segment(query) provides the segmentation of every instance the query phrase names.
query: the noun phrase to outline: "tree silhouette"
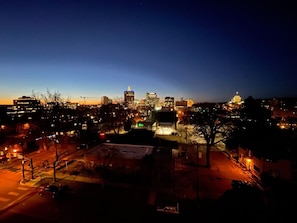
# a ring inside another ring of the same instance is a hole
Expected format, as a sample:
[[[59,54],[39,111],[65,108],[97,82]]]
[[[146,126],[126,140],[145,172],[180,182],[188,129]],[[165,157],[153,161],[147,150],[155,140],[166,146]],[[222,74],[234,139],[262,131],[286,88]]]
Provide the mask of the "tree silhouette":
[[[124,125],[127,119],[127,116],[126,111],[122,105],[118,104],[107,104],[109,105],[104,105],[100,108],[99,113],[102,120],[101,121],[104,127],[103,128],[107,131],[113,131],[115,135],[119,135],[120,130]]]
[[[229,137],[235,126],[233,124],[230,120],[226,118],[226,111],[222,110],[217,104],[213,103],[202,103],[198,105],[199,107],[198,112],[195,112],[192,117],[195,128],[195,132],[200,136],[204,138],[206,142],[206,167],[211,168],[210,159],[210,151],[212,146],[222,141],[224,141]]]
[[[255,100],[253,97],[249,96],[248,98],[244,100],[244,105],[240,112],[241,114],[242,119],[247,122],[254,123],[251,125],[266,125],[268,124],[267,120],[270,119],[271,119],[271,112],[267,109],[261,106],[260,102],[259,100]]]

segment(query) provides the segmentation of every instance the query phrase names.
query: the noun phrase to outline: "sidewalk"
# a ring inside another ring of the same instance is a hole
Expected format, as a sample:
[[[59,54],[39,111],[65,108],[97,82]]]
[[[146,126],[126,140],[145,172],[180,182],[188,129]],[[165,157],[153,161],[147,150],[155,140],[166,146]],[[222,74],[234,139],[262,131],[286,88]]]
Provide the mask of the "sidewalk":
[[[102,179],[96,178],[86,177],[77,175],[73,175],[60,173],[56,173],[56,181],[63,180],[75,181],[82,182],[90,183],[103,184],[103,183]],[[53,179],[53,170],[51,170],[46,173],[42,173],[42,176],[35,177],[34,179],[25,180],[24,182],[20,180],[20,184],[23,185],[34,187],[38,187],[41,180],[42,181],[44,179]]]
[[[139,185],[136,185],[128,183],[115,181],[104,180],[100,178],[96,177],[88,177],[84,176],[67,174],[63,173],[56,173],[56,182],[54,182],[53,177],[53,170],[43,173],[42,172],[42,176],[35,177],[34,179],[28,179],[24,182],[20,181],[20,184],[23,185],[34,187],[36,187],[40,186],[40,182],[46,179],[51,182],[54,183],[58,182],[62,180],[70,181],[74,181],[87,183],[91,183],[95,184],[102,185],[102,187],[107,186],[114,186],[124,188],[130,188],[135,186],[139,189]],[[146,186],[142,187],[146,189]]]

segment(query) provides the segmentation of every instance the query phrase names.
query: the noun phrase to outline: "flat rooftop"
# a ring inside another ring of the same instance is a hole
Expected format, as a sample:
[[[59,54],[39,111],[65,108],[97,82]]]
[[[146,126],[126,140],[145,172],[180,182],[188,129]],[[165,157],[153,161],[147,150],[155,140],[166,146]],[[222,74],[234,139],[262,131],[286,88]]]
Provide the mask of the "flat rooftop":
[[[128,159],[142,159],[145,155],[149,155],[151,154],[153,150],[153,146],[147,145],[142,145],[124,144],[104,143],[93,148],[85,153],[87,155],[111,156],[119,158]]]

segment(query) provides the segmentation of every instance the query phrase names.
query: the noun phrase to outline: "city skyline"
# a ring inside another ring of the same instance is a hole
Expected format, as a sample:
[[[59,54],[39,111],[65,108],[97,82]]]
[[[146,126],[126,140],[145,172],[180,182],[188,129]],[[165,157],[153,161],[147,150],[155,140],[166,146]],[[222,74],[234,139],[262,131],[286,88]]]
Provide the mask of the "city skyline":
[[[0,104],[11,104],[13,100],[23,96],[31,96],[32,92],[46,94],[47,90],[60,93],[63,98],[82,103],[82,97],[101,100],[102,95],[110,98],[121,97],[129,85],[135,93],[135,98],[140,99],[145,98],[146,92],[156,92],[161,100],[170,95],[176,99],[191,99],[196,102],[228,102],[238,90],[243,100],[249,96],[256,98],[297,97],[296,87],[297,33],[296,5],[285,2],[263,2],[213,1],[209,2],[172,0],[168,1],[118,1],[114,0],[66,1],[47,0],[41,1],[30,0],[25,2],[19,1],[0,2],[0,78]]]
[[[58,101],[63,102],[77,103],[81,105],[101,105],[106,98],[111,99],[112,103],[123,103],[125,100],[124,94],[123,96],[118,96],[111,98],[106,95],[95,97],[80,96],[78,101],[75,101],[71,100],[71,97],[66,98],[59,94],[59,92],[52,92],[48,92],[53,95],[57,93],[60,97],[59,96]],[[237,90],[228,100],[224,101],[210,102],[212,101],[195,101],[194,102],[192,98],[186,98],[182,97],[178,98],[173,97],[174,99],[174,102],[179,101],[191,101],[191,103],[228,103],[234,101],[235,96],[236,97],[243,102],[243,101],[248,98],[242,98],[239,92]],[[45,102],[45,98],[41,95],[39,94],[35,94],[37,93],[33,91],[31,95],[25,95],[15,98],[10,102],[3,104],[0,103],[0,105],[12,105],[14,100],[16,100],[21,99],[25,97],[32,98],[38,100],[39,100],[43,103]],[[272,98],[286,99],[295,98],[297,101],[297,97],[282,97],[260,98],[255,98],[251,95],[248,97],[252,97],[255,99],[274,99]],[[159,97],[157,92],[148,92],[146,93],[156,94],[161,104],[165,102],[165,98],[167,97],[171,97],[173,96],[168,95],[163,98]],[[143,100],[146,100],[146,95],[143,97],[134,99],[135,103],[140,102]],[[51,98],[45,93],[44,96],[47,97],[48,102],[53,102]],[[130,85],[126,91],[132,91],[135,93],[132,89],[129,89]]]
[[[75,101],[71,100],[71,97],[66,98],[58,92],[51,92],[49,89],[48,92],[33,92],[32,91],[30,95],[23,95],[13,99],[13,100],[5,104],[8,105],[12,105],[14,100],[24,99],[29,98],[39,100],[43,103],[46,101],[51,102],[53,102],[51,97],[53,97],[56,93],[58,96],[57,101],[61,102],[65,102],[76,103],[83,105],[95,105],[102,104],[102,100],[106,99],[107,98],[112,100],[112,103],[122,103],[126,100],[125,99],[124,93],[127,91],[132,91],[135,96],[135,92],[128,86],[128,88],[124,91],[122,96],[116,96],[112,98],[105,95],[96,97],[81,96],[79,97],[79,101]],[[186,98],[182,97],[178,98],[173,97],[174,101],[186,101],[191,100],[193,103],[206,102],[208,101],[194,101],[190,98]],[[163,98],[159,97],[157,92],[146,92],[146,94],[156,94],[159,101],[161,103],[165,102],[166,97],[168,97],[172,98],[172,96],[168,95]],[[134,98],[135,103],[140,102],[147,99],[145,94],[143,97],[138,98]],[[230,101],[231,101],[234,96],[237,95],[241,97],[239,93],[240,92],[235,92],[233,96],[227,101],[221,101],[226,103]],[[0,103],[0,105],[6,105],[1,103]],[[51,94],[51,96],[48,95]]]

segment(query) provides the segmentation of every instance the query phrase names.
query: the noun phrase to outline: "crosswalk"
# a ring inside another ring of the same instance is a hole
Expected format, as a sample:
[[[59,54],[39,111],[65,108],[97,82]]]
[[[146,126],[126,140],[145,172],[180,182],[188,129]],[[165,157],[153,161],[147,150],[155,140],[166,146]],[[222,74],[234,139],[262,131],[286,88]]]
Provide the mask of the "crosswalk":
[[[8,173],[10,172],[14,172],[15,173],[20,171],[20,168],[7,166],[0,166],[0,171],[1,173],[5,171]]]
[[[7,202],[12,199],[9,198],[3,197],[0,197],[0,201],[3,202]]]
[[[11,202],[17,199],[24,194],[25,191],[29,190],[29,187],[21,186],[19,186],[14,189],[15,190],[10,191],[5,194],[1,194],[0,199],[0,210]]]

